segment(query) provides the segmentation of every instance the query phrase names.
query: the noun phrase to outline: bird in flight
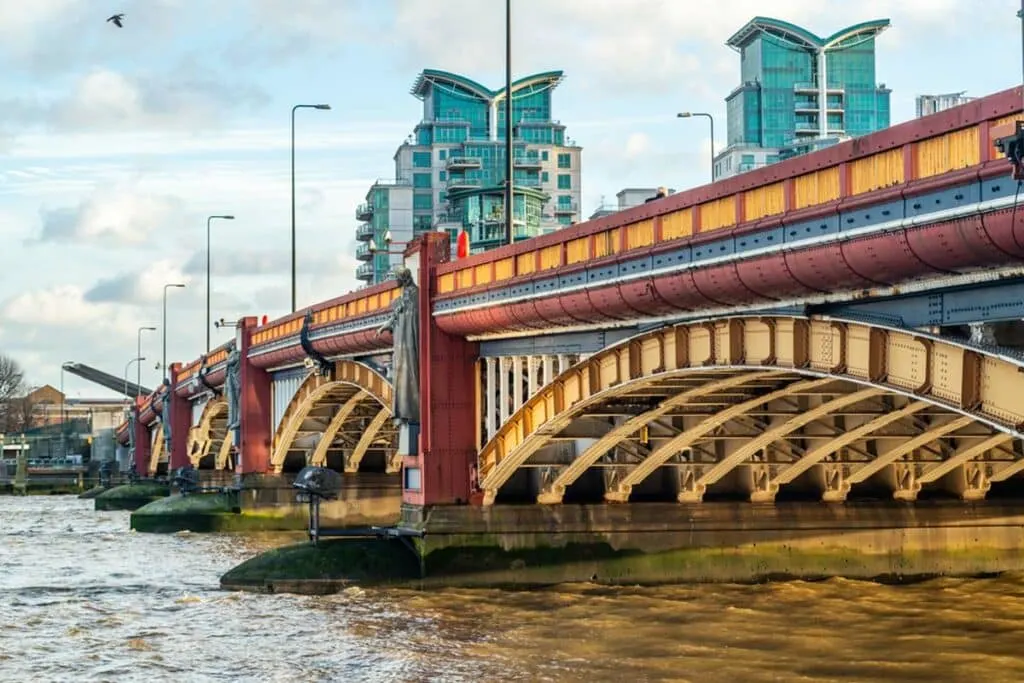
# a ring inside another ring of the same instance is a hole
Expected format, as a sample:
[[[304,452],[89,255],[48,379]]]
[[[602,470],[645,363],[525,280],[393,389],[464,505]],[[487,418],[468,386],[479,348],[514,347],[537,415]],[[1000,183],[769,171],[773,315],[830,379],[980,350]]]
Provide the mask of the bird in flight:
[[[119,28],[123,27],[122,21],[126,15],[122,13],[118,13],[110,17],[105,21],[114,23]]]

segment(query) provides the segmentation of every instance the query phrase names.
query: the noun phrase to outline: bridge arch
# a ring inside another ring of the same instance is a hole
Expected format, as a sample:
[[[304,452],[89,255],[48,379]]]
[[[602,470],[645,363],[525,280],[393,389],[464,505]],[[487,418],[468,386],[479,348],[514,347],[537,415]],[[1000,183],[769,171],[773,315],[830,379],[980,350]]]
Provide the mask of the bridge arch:
[[[152,437],[152,446],[150,450],[150,460],[148,466],[148,476],[152,477],[159,473],[159,463],[168,461],[168,454],[165,449],[164,436],[162,426],[162,422],[158,421],[150,428],[157,431]]]
[[[227,425],[228,416],[227,403],[223,397],[217,396],[209,399],[205,404],[198,421],[189,431],[187,445],[188,456],[195,469],[208,469],[223,470],[229,467],[232,440]]]
[[[567,491],[587,472],[601,471],[605,501],[628,502],[661,471],[681,502],[701,502],[710,488],[727,484],[741,489],[753,502],[768,502],[794,481],[817,489],[824,500],[843,501],[858,484],[883,485],[898,499],[913,501],[927,484],[941,485],[967,499],[983,499],[990,486],[1024,470],[1024,401],[1024,362],[989,350],[924,333],[849,320],[792,316],[742,316],[680,324],[651,331],[609,347],[566,370],[526,401],[482,448],[478,461],[478,480],[485,504],[493,504],[513,476],[527,469],[541,472],[536,483],[538,503],[561,503]],[[553,443],[574,441],[575,452],[550,455]]]
[[[306,465],[331,466],[346,472],[358,472],[371,452],[382,454],[384,472],[397,473],[401,466],[397,455],[397,433],[391,423],[392,385],[382,374],[364,364],[348,360],[334,362],[328,377],[312,372],[297,390],[275,430],[272,447],[271,468],[276,474],[289,469],[294,470]],[[330,462],[328,453],[341,451],[340,460]]]

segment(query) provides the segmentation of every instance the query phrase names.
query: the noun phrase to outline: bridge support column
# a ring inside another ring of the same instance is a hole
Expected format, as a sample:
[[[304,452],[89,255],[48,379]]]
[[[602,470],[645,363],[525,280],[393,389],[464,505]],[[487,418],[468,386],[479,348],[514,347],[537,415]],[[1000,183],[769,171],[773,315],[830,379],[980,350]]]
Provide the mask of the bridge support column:
[[[172,473],[175,469],[186,466],[189,462],[188,445],[188,435],[191,425],[192,407],[188,399],[179,397],[174,389],[177,385],[179,374],[182,368],[182,363],[172,363],[170,367],[171,390],[167,399],[170,405],[171,427],[171,442],[169,452],[168,470]]]
[[[135,449],[133,462],[135,471],[139,476],[146,476],[148,471],[151,448],[151,433],[148,425],[145,425],[140,418],[141,412],[140,406],[138,403],[132,407],[134,418],[134,443]]]
[[[240,434],[234,434],[239,454],[235,462],[236,472],[242,475],[267,473],[270,469],[272,436],[273,432],[272,419],[271,378],[266,371],[253,365],[248,358],[252,336],[257,326],[257,317],[249,316],[238,321],[236,342],[241,354],[239,410],[240,414]]]
[[[420,330],[420,428],[418,454],[403,458],[403,504],[410,506],[461,504],[470,502],[472,470],[475,465],[477,450],[476,437],[480,408],[475,404],[478,345],[444,333],[433,323],[432,302],[435,295],[437,266],[449,258],[450,249],[447,234],[425,233],[411,249],[419,249],[407,258],[407,263],[418,273]]]

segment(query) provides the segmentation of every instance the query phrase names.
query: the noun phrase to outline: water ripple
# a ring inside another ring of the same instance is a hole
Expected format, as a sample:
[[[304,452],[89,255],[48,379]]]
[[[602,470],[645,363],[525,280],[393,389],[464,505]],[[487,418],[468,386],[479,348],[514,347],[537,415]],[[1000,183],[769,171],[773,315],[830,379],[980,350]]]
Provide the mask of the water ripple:
[[[602,587],[580,584],[527,592],[451,589],[431,593],[353,588],[334,596],[257,595],[219,591],[218,575],[245,558],[284,541],[280,537],[189,534],[166,536],[130,533],[127,512],[93,512],[92,502],[66,497],[0,499],[0,680],[143,681],[177,679],[192,681],[603,681],[607,680],[727,682],[808,681],[1024,681],[1024,661],[1015,632],[1024,614],[1024,576],[1009,576],[979,581],[941,579],[908,586],[887,586],[841,579],[746,586]]]

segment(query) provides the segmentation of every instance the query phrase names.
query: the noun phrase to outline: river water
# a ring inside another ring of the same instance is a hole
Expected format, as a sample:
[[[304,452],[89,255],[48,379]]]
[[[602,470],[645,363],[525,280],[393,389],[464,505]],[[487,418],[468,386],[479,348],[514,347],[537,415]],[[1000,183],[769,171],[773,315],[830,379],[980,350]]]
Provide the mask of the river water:
[[[264,548],[285,541],[283,537],[183,534],[170,536],[131,533],[126,512],[93,512],[93,503],[70,497],[0,497],[0,681],[617,681],[757,682],[762,681],[1024,681],[1024,576],[976,580],[940,579],[904,587],[840,580],[772,584],[613,589],[575,585],[540,591],[451,590],[436,592],[356,589],[332,597],[268,596],[219,591],[219,574]]]

